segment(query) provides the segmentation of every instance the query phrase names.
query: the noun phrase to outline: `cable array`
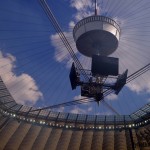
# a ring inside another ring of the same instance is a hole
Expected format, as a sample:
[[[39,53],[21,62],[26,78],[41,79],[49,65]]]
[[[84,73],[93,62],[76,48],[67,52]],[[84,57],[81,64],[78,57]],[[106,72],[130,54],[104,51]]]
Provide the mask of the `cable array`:
[[[63,103],[63,108],[66,104],[72,109],[75,105],[83,103],[88,103],[88,99],[82,100],[77,102],[73,100],[73,104],[66,102],[72,99],[80,93],[79,89],[73,93],[70,89],[68,74],[69,74],[69,64],[68,60],[72,62],[72,58],[79,70],[83,70],[83,68],[90,69],[90,59],[80,55],[77,51],[72,35],[73,26],[68,26],[70,17],[75,24],[78,20],[73,18],[76,14],[67,13],[72,9],[74,13],[81,10],[75,10],[75,7],[71,8],[62,1],[58,3],[54,1],[50,2],[50,8],[48,8],[46,4],[43,8],[52,21],[50,23],[48,19],[38,2],[33,0],[34,5],[31,4],[27,6],[26,2],[17,0],[11,1],[12,0],[7,0],[8,4],[4,6],[5,0],[0,7],[0,23],[1,21],[0,30],[1,33],[0,38],[0,48],[2,55],[0,55],[0,75],[4,78],[8,76],[5,80],[6,84],[14,97],[18,95],[18,90],[25,91],[26,86],[22,83],[26,81],[26,77],[18,78],[23,74],[27,74],[32,77],[28,82],[35,81],[40,90],[43,94],[43,101],[41,100],[35,104],[39,107],[52,106],[57,106]],[[133,87],[132,82],[135,78],[141,87],[142,82],[147,83],[149,74],[149,65],[150,55],[149,51],[150,41],[150,32],[149,11],[150,9],[149,2],[138,0],[129,1],[107,0],[104,1],[98,0],[98,7],[101,8],[100,14],[115,19],[121,28],[121,36],[119,46],[113,56],[120,58],[120,74],[126,69],[129,69],[129,75],[127,81]],[[105,107],[115,114],[125,113],[125,110],[119,110],[124,103],[124,107],[129,108],[131,113],[135,108],[135,110],[145,103],[148,98],[148,93],[143,94],[136,96],[136,92],[131,92],[126,86],[118,96],[118,101],[107,101],[107,99],[98,107],[93,103],[91,104],[92,108],[97,107],[95,114],[99,112],[106,112],[104,103],[107,102],[111,108]],[[84,6],[82,12],[82,18],[87,17],[84,9],[89,7],[89,11],[94,10],[94,6],[88,6],[88,1],[83,0],[77,2],[76,7]],[[6,55],[8,53],[15,57],[16,61],[12,60],[11,63],[14,64],[12,70],[8,70],[10,62],[5,60],[12,59]],[[110,90],[106,90],[104,93],[104,98],[110,94],[114,92]],[[51,35],[54,35],[59,33],[60,39],[51,38]],[[84,71],[81,71],[85,79],[88,80],[87,76]],[[57,43],[57,47],[52,46],[52,42]],[[24,92],[21,92],[20,98],[24,96]],[[65,18],[59,18],[60,13]],[[57,60],[61,55],[61,61]],[[89,102],[95,102],[92,98]],[[86,109],[90,106],[89,105],[85,105]],[[31,90],[35,85],[31,85]],[[147,67],[141,68],[147,64]],[[82,105],[78,107],[82,109]],[[57,8],[58,6],[58,10],[53,10]],[[59,11],[62,10],[64,14]],[[141,99],[145,100],[143,103]],[[51,12],[48,11],[52,8]],[[29,10],[28,13],[25,9]],[[69,107],[67,111],[70,111]],[[58,47],[59,51],[56,50]],[[145,73],[145,75],[141,76]],[[122,100],[126,99],[126,101]]]

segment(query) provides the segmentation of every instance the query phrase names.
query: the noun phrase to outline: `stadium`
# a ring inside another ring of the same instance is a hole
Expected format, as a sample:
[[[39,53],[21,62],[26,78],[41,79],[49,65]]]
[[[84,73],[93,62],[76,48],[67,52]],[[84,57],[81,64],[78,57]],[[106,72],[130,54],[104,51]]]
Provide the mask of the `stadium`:
[[[21,149],[53,149],[64,150],[68,149],[73,150],[84,149],[86,150],[91,149],[96,150],[103,149],[108,150],[113,149],[117,150],[136,149],[148,150],[150,147],[150,104],[148,104],[132,114],[128,115],[114,116],[91,115],[75,114],[58,112],[48,111],[39,111],[35,113],[29,111],[34,110],[34,107],[29,107],[17,104],[10,94],[2,80],[0,82],[1,99],[1,103],[0,130],[0,149],[12,150]]]
[[[150,2],[147,0],[130,2],[130,0],[123,3],[117,0],[113,3],[109,0],[96,1],[92,2],[91,0],[72,1],[52,2],[43,0],[35,1],[19,1],[3,0],[0,7],[2,12],[0,16],[0,31],[2,31],[0,37],[0,150],[31,150],[80,150],[150,150],[150,105],[149,101],[150,93],[149,80],[150,58],[149,43],[150,35],[150,23],[145,18],[150,17]],[[104,67],[107,59],[107,66],[101,70],[94,64],[103,64],[100,68]],[[70,11],[70,13],[60,13],[57,8],[66,12]],[[73,18],[80,17],[72,22],[68,16],[70,15],[73,21]],[[78,10],[75,16],[74,8]],[[128,12],[124,12],[128,5]],[[72,26],[68,27],[68,21]],[[98,43],[110,43],[103,45]],[[125,51],[128,47],[131,51]],[[94,15],[90,14],[95,11]],[[56,18],[58,17],[59,25]],[[141,11],[139,14],[136,12]],[[123,16],[124,20],[120,17]]]

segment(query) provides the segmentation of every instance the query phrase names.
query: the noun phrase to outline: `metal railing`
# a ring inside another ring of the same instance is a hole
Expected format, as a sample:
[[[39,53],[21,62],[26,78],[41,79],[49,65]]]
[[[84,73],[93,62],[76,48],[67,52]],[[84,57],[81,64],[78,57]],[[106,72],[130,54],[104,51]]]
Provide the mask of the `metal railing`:
[[[138,121],[138,120],[143,121],[140,119],[144,119],[144,116],[147,116],[145,115],[150,114],[150,104],[145,105],[145,106],[134,113],[130,115],[123,115],[117,116],[113,115],[109,116],[103,115],[96,115],[78,114],[67,113],[61,112],[57,112],[46,110],[41,110],[34,112],[31,111],[37,108],[17,104],[9,92],[2,80],[0,78],[0,85],[1,89],[5,90],[6,95],[0,95],[0,109],[7,113],[12,114],[10,113],[17,115],[21,117],[25,117],[40,119],[47,121],[60,121],[67,122],[78,123],[89,124],[93,124],[97,125],[99,124],[103,125],[116,124],[131,124]],[[147,112],[147,114],[144,113]],[[8,96],[8,100],[7,98]]]
[[[113,19],[103,16],[91,16],[86,18],[85,18],[78,22],[75,26],[73,30],[73,33],[75,33],[81,26],[86,24],[87,23],[97,21],[105,22],[110,24],[113,25],[120,33],[121,30],[119,26]]]

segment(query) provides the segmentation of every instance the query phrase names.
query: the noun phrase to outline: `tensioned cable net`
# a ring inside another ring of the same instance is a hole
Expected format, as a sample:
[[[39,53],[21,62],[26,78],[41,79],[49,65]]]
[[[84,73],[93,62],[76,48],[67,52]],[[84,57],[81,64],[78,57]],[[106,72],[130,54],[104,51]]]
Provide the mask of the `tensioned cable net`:
[[[50,20],[42,8],[40,0],[0,0],[0,75],[13,97],[17,103],[32,106],[39,108],[45,107],[54,111],[61,111],[74,113],[97,114],[107,115],[110,114],[130,114],[142,107],[150,101],[150,70],[149,72],[150,64],[150,20],[150,0],[128,0],[124,1],[116,0],[97,0],[97,15],[108,17],[114,20],[119,26],[121,31],[118,48],[111,56],[119,59],[119,74],[121,74],[128,68],[128,76],[127,83],[118,95],[116,95],[111,91],[106,92],[104,98],[98,106],[94,99],[80,96],[80,86],[75,90],[71,89],[69,77],[70,70],[73,60],[82,70],[82,67],[87,70],[91,70],[91,59],[83,55],[77,51],[76,44],[73,38],[73,29],[76,23],[86,17],[94,15],[95,11],[95,0],[64,0],[46,1],[53,15],[54,19]],[[54,21],[55,18],[56,20],[59,26]],[[146,67],[142,70],[140,70],[142,67]],[[113,77],[110,82],[114,81]],[[134,73],[139,70],[140,72]]]

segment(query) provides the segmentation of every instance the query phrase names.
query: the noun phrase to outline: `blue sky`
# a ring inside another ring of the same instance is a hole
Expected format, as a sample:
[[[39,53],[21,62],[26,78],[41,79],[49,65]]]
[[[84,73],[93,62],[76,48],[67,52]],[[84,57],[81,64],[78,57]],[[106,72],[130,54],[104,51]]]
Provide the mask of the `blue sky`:
[[[74,91],[71,90],[69,78],[70,67],[72,60],[68,52],[61,41],[41,7],[37,0],[1,0],[0,3],[0,74],[11,93],[18,103],[40,107],[47,106],[72,100],[76,98],[80,98],[80,88]],[[121,36],[118,49],[116,51],[112,56],[114,57],[118,57],[120,61],[119,67],[120,73],[129,68],[129,74],[133,73],[150,62],[150,20],[149,22],[150,14],[150,0],[133,0],[131,3],[131,0],[122,1],[118,0],[98,0],[98,15],[105,15],[114,19],[121,26]],[[59,23],[74,51],[85,68],[90,69],[90,65],[91,59],[85,57],[78,53],[72,35],[72,29],[75,23],[84,17],[94,14],[94,6],[92,0],[48,0],[48,3]],[[106,98],[106,102],[117,110],[121,114],[128,114],[143,106],[150,101],[150,83],[149,72],[148,72],[125,87],[124,88],[118,97],[112,95]],[[58,109],[54,111],[62,111],[78,113],[99,114],[112,114],[114,113],[101,103],[98,107],[96,102],[92,104],[89,104]]]

